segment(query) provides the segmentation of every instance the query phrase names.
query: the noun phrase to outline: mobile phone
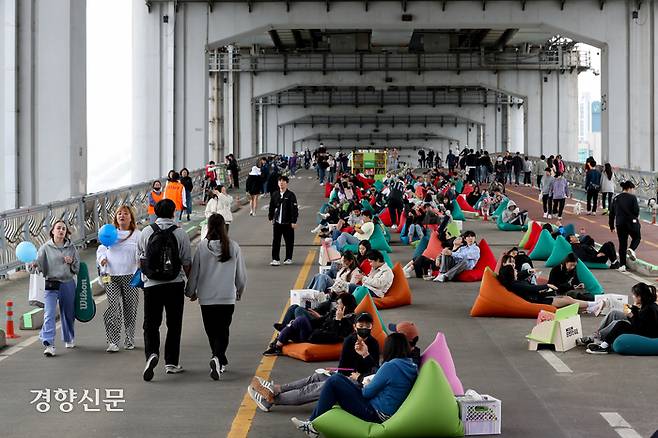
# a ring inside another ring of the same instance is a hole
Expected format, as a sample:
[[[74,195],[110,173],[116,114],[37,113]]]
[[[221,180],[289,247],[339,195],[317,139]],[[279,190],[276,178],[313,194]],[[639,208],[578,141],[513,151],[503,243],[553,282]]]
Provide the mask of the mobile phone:
[[[306,300],[305,303],[305,309],[307,310],[311,309],[311,302],[310,300]]]

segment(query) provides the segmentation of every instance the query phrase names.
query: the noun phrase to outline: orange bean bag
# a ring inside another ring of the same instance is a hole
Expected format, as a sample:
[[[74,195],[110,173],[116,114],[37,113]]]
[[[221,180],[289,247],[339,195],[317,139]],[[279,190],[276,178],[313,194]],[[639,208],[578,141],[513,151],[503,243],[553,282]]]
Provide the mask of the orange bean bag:
[[[536,318],[540,310],[545,310],[553,313],[557,310],[554,306],[531,303],[525,300],[508,290],[500,284],[494,272],[490,269],[485,269],[478,296],[475,301],[470,312],[471,317],[499,317],[522,318]]]
[[[399,232],[400,232],[406,223],[406,216],[405,214],[401,214],[399,218],[398,227],[396,231]]]
[[[332,190],[333,190],[333,185],[330,183],[325,183],[325,198],[329,198]]]
[[[541,225],[537,221],[533,221],[531,227],[531,234],[523,248],[527,253],[531,252],[538,240],[542,229]]]
[[[458,195],[456,199],[459,206],[462,210],[463,212],[467,212],[476,213],[477,211],[466,201],[465,196],[461,195]]]
[[[392,269],[394,276],[393,282],[386,295],[382,298],[374,298],[374,302],[378,310],[379,309],[386,309],[404,306],[412,304],[412,299],[410,287],[400,263],[396,263]]]
[[[496,258],[494,254],[485,239],[482,239],[478,245],[480,249],[480,257],[473,269],[464,271],[458,274],[455,278],[456,281],[463,282],[474,282],[482,280],[486,268],[493,269],[496,267]]]
[[[355,314],[359,314],[365,312],[369,313],[373,319],[373,326],[371,330],[371,334],[378,342],[380,346],[380,351],[383,351],[385,342],[387,335],[381,322],[380,317],[372,298],[368,293],[361,301],[355,310]]]
[[[282,346],[283,355],[306,362],[333,361],[339,359],[342,349],[342,343],[332,344],[322,344],[300,343],[293,343]]]
[[[435,259],[440,253],[443,248],[441,242],[438,237],[438,233],[436,231],[432,231],[428,245],[424,252],[421,254],[425,257],[431,260],[435,260]]]

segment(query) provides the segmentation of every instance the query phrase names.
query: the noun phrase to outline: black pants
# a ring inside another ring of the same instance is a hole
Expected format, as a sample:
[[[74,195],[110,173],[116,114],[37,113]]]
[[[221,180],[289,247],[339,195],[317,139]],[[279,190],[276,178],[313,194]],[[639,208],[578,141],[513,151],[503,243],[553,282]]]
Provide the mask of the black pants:
[[[396,198],[389,198],[388,203],[389,214],[391,219],[392,224],[397,225],[402,214],[404,209],[403,200]]]
[[[426,274],[427,274],[430,269],[433,271],[439,268],[435,263],[436,262],[422,255],[413,260],[413,264],[416,278],[422,278]]]
[[[284,239],[286,248],[286,255],[285,260],[292,259],[294,247],[294,230],[291,224],[285,224],[273,223],[273,230],[272,253],[272,259],[278,261],[280,260],[281,237]]]
[[[553,199],[553,215],[557,215],[558,217],[562,217],[563,212],[565,204],[566,199]]]
[[[617,232],[619,243],[619,260],[621,265],[625,267],[626,261],[626,253],[628,245],[628,237],[631,237],[630,249],[634,250],[637,249],[641,241],[640,223],[622,224],[617,224]]]
[[[613,193],[611,192],[605,192],[601,194],[602,209],[606,209],[606,205],[607,205],[609,209],[610,206],[612,201]]]
[[[609,261],[613,264],[617,259],[617,255],[615,247],[613,242],[608,241],[604,243],[601,247],[598,252],[603,253],[603,256],[598,256],[588,260],[583,259],[583,261],[597,263],[605,263]]]
[[[542,195],[542,200],[543,212],[551,214],[552,212],[553,199],[547,194],[543,194],[545,195]]]
[[[526,184],[530,185],[531,183],[531,172],[524,172],[524,184]]]
[[[238,187],[239,189],[239,171],[237,170],[232,170],[232,175],[233,187],[237,189]]]
[[[596,212],[597,209],[598,199],[599,190],[595,190],[589,189],[587,191],[587,210],[588,212],[593,211],[591,212]]]
[[[163,308],[166,313],[166,319],[167,331],[165,345],[165,364],[174,365],[179,365],[180,343],[184,303],[184,282],[176,282],[157,285],[144,288],[144,317],[143,328],[144,332],[145,354],[147,360],[151,354],[159,355],[160,343],[160,326],[162,322]]]
[[[225,354],[229,343],[229,330],[235,305],[230,304],[224,305],[200,305],[204,327],[207,335],[213,357],[217,357],[221,365],[227,365],[228,361]]]
[[[540,174],[536,176],[537,189],[541,187],[541,183],[543,175]]]

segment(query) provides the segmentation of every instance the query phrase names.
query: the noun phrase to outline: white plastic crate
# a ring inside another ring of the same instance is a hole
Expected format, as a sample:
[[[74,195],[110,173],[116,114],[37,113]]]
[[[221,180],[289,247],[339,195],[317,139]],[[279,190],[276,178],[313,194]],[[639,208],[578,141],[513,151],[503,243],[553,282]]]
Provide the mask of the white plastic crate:
[[[469,396],[457,397],[457,400],[460,407],[460,416],[464,425],[465,435],[488,435],[501,434],[501,401],[491,396],[482,394],[482,401]]]

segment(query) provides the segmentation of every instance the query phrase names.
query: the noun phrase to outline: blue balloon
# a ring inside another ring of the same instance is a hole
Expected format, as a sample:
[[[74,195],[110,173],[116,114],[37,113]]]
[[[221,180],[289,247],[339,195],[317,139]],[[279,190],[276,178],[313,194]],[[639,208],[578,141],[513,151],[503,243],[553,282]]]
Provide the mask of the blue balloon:
[[[99,229],[98,234],[98,240],[104,245],[108,247],[112,245],[117,242],[118,236],[118,232],[115,226],[111,224],[105,224]]]
[[[35,261],[37,257],[37,250],[34,244],[27,241],[25,241],[18,244],[15,251],[17,259],[23,263],[31,263]]]

